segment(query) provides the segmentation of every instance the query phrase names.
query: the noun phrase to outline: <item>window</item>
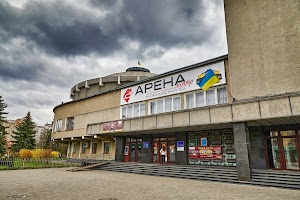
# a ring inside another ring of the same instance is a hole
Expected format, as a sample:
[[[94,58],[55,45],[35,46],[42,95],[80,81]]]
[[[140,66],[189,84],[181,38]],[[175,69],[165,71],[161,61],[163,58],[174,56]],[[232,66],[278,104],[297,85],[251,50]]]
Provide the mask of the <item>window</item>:
[[[60,131],[62,128],[62,119],[58,119],[60,120],[56,120],[55,127],[55,131]]]
[[[85,153],[85,150],[87,146],[87,143],[83,143],[85,142],[81,143],[81,152],[79,153]]]
[[[165,101],[165,112],[169,112],[172,111],[172,98],[166,98]]]
[[[164,111],[164,99],[158,99],[157,102],[157,113],[163,113]]]
[[[121,109],[121,118],[129,118],[143,116],[145,115],[145,104],[143,103],[138,103],[136,104],[132,104],[127,106],[123,106]]]
[[[190,94],[186,95],[186,107],[187,109],[194,108],[195,107],[194,102],[194,94]]]
[[[67,118],[66,119],[66,123],[65,130],[73,130],[74,124],[74,117],[69,117]]]
[[[220,88],[218,89],[217,90],[218,104],[220,104],[227,103],[227,93],[226,88]]]
[[[188,109],[196,107],[200,107],[218,104],[223,104],[228,102],[227,96],[227,92],[226,87],[222,87],[220,88],[213,89],[206,91],[198,91],[200,92],[186,94],[185,103],[185,108]]]
[[[92,143],[91,149],[91,153],[94,154],[96,154],[97,150],[97,143]]]
[[[104,142],[104,146],[103,144],[104,148],[104,154],[109,154],[110,152],[110,142]]]
[[[155,100],[150,102],[149,107],[149,114],[155,114],[180,110],[180,97],[176,96],[178,97],[171,97],[159,99]]]
[[[196,98],[196,107],[203,107],[205,105],[204,96],[204,92],[199,92],[195,94]]]
[[[77,144],[75,143],[73,143],[72,153],[76,153]]]
[[[154,102],[150,102],[150,114],[156,114],[156,101],[152,101]]]
[[[215,103],[215,90],[210,90],[206,91],[206,103],[209,107],[209,105],[214,105]]]
[[[181,109],[181,106],[180,97],[174,97],[173,100],[173,111],[176,111]]]

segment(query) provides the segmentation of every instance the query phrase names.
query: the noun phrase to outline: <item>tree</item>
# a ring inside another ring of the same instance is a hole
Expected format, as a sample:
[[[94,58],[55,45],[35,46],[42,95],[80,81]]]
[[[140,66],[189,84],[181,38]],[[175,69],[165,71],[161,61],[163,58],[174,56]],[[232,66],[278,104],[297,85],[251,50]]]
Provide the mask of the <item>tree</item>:
[[[21,149],[34,149],[35,147],[35,137],[36,131],[34,130],[35,128],[35,124],[32,120],[32,118],[30,114],[30,112],[28,112],[26,116],[22,119],[21,123],[16,127],[16,131],[12,132],[14,133],[13,139],[14,137],[15,141],[11,148],[14,152],[18,152]]]
[[[56,144],[52,141],[51,137],[52,131],[51,129],[43,129],[39,142],[37,145],[39,148],[46,149],[56,150]]]
[[[4,155],[6,151],[6,147],[5,149],[6,143],[6,135],[9,133],[7,133],[5,124],[7,121],[5,116],[3,116],[8,114],[8,113],[4,111],[7,106],[7,105],[2,98],[2,96],[0,96],[0,157]]]

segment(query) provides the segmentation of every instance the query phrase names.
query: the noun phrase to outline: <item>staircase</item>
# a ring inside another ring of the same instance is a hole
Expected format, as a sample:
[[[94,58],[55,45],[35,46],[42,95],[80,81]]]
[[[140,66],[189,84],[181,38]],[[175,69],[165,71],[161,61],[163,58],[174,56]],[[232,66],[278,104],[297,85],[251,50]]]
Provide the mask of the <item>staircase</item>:
[[[300,189],[300,172],[283,171],[269,170],[259,170],[255,169],[252,171],[252,175],[251,184],[256,185],[268,186],[285,188],[294,189]]]
[[[237,172],[235,168],[228,167],[210,166],[175,165],[165,165],[151,164],[139,163],[117,162],[111,162],[108,164],[93,168],[102,170],[119,172],[140,174],[149,175],[171,177],[182,178],[202,180],[217,181],[235,183],[239,182],[237,178]]]

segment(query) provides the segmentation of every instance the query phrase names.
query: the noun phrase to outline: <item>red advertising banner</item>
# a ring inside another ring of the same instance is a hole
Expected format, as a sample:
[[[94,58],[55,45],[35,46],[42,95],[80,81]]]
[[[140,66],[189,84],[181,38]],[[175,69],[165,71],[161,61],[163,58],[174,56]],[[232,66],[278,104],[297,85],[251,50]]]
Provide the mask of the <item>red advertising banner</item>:
[[[188,157],[194,159],[222,159],[222,150],[221,146],[206,147],[202,147],[203,146],[199,147],[189,147],[189,153]]]
[[[120,121],[115,121],[107,122],[103,123],[103,133],[114,132],[118,132],[122,131],[123,126],[122,121],[123,120],[118,120]]]

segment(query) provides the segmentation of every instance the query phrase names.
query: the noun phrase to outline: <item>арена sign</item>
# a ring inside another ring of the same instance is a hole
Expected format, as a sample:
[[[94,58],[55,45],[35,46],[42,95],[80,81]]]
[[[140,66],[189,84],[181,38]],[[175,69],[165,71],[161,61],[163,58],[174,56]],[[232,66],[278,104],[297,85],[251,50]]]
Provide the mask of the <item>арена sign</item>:
[[[121,90],[121,105],[124,105],[141,101],[162,97],[189,91],[200,89],[196,82],[198,78],[198,76],[210,69],[217,71],[221,74],[221,81],[214,85],[226,84],[225,73],[224,62],[221,62],[210,65],[193,69],[161,78],[130,87]]]

